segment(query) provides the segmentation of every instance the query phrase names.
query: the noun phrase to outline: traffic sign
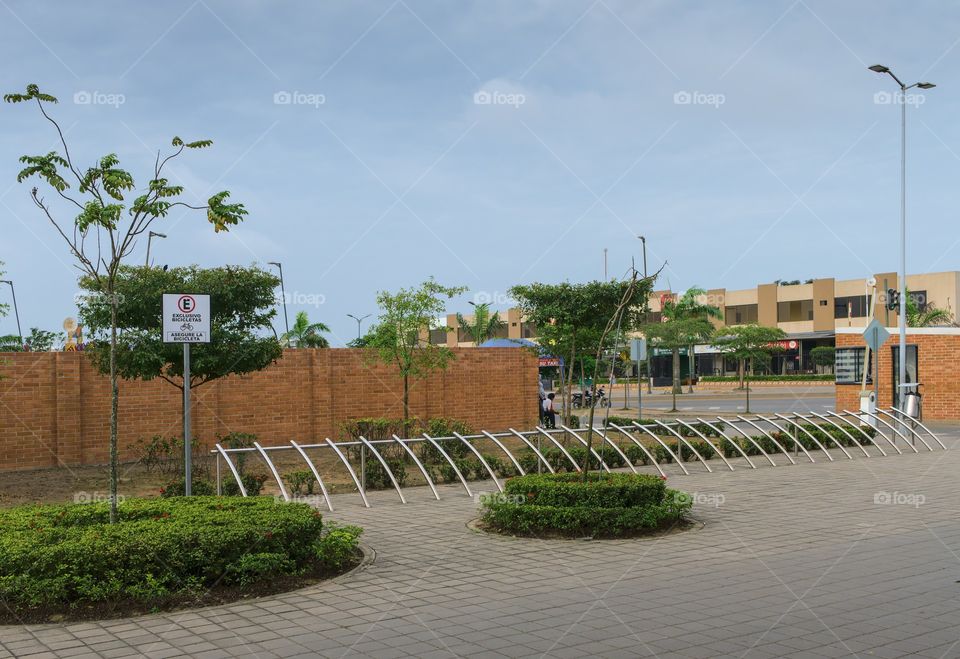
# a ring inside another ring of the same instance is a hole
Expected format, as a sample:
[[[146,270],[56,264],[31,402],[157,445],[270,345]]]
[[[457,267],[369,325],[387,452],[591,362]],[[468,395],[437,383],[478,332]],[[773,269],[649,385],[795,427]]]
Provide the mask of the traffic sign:
[[[630,358],[634,361],[646,361],[647,357],[647,344],[646,339],[640,338],[631,339],[630,346]]]
[[[889,339],[890,334],[883,325],[877,319],[873,319],[864,330],[863,335],[865,342],[870,349],[875,352]]]
[[[210,343],[210,295],[188,294],[163,294],[163,342],[168,343]]]

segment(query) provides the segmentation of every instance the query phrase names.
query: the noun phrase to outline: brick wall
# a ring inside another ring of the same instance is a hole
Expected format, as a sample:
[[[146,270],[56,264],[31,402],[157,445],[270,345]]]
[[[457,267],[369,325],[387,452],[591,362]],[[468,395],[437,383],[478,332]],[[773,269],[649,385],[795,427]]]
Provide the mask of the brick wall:
[[[192,434],[208,445],[220,434],[236,431],[256,433],[264,445],[294,440],[308,442],[336,436],[342,421],[365,416],[402,417],[402,381],[389,366],[365,363],[361,350],[329,349],[325,350],[286,350],[282,359],[261,372],[222,379],[192,390]],[[0,470],[22,469],[81,464],[102,464],[108,460],[110,398],[108,379],[98,374],[83,353],[7,353],[0,356]],[[537,359],[523,349],[465,349],[454,349],[456,356],[447,369],[422,380],[411,380],[410,413],[422,417],[443,416],[462,419],[477,429],[500,430],[510,427],[532,427],[537,418]],[[136,456],[127,446],[143,436],[182,436],[182,392],[162,379],[147,381],[121,381],[119,416],[121,458],[130,460]]]
[[[957,365],[960,360],[960,334],[954,328],[907,330],[907,345],[918,345],[918,378],[922,385],[924,420],[960,419],[960,379],[957,375]],[[890,339],[879,349],[879,407],[888,408],[892,403],[892,366],[893,352],[891,348],[897,344],[898,334],[893,330]],[[836,401],[837,409],[859,410],[860,385],[836,385]],[[861,333],[837,333],[836,348],[851,347],[865,347]]]

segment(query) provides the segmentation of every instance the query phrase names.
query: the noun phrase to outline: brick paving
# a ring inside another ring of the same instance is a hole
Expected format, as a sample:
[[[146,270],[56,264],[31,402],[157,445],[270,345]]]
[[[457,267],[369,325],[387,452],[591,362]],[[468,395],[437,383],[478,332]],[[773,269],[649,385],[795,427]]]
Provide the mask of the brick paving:
[[[693,515],[703,526],[686,532],[639,540],[601,541],[519,539],[478,534],[465,526],[476,514],[476,504],[459,489],[444,486],[439,503],[423,488],[407,490],[409,504],[401,505],[393,492],[371,494],[372,508],[363,510],[356,495],[337,495],[332,519],[363,525],[375,558],[365,568],[328,583],[284,595],[190,611],[103,622],[0,627],[0,657],[354,657],[546,656],[663,657],[959,657],[960,651],[960,507],[956,484],[960,461],[960,429],[941,427],[943,440],[955,450],[791,465],[673,476],[670,485],[699,495]]]

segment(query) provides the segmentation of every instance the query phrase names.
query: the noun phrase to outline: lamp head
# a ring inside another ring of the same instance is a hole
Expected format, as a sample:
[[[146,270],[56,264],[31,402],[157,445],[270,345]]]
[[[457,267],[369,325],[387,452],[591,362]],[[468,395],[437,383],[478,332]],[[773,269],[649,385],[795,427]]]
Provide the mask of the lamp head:
[[[870,66],[869,65],[868,69],[877,73],[889,73],[890,69],[884,65],[877,64]]]
[[[935,87],[937,86],[933,83],[927,82],[922,82],[917,84],[918,89],[930,89]]]
[[[150,231],[149,236],[157,237],[162,238],[167,238],[167,235],[162,233]]]

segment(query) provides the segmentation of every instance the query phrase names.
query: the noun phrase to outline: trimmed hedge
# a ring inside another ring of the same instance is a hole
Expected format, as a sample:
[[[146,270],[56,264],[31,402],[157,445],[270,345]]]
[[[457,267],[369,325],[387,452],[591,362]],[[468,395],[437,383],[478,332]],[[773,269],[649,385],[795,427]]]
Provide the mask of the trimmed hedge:
[[[798,374],[796,375],[751,375],[748,379],[749,382],[781,382],[824,381],[834,381],[836,376],[833,374]],[[739,376],[699,376],[698,380],[702,382],[739,382]]]
[[[211,588],[251,586],[283,577],[320,573],[341,568],[344,553],[356,555],[358,528],[349,527],[345,544],[344,529],[325,534],[321,514],[306,504],[278,503],[271,498],[204,497],[125,500],[119,507],[119,524],[109,524],[109,508],[107,503],[27,506],[0,511],[0,599],[18,616],[34,617],[55,612],[71,614],[75,610],[111,608],[150,610],[181,601],[200,598]]]
[[[482,518],[484,523],[495,530],[524,535],[554,534],[568,536],[616,537],[657,529],[679,521],[692,506],[692,500],[682,493],[666,488],[664,480],[657,476],[616,473],[591,475],[584,483],[580,474],[532,474],[508,480],[503,496],[495,496],[484,500]]]

